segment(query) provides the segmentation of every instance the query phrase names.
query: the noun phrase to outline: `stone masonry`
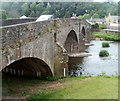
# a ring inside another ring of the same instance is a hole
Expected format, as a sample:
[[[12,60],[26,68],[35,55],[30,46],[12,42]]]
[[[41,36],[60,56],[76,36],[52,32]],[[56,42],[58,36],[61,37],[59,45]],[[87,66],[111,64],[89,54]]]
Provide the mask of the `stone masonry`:
[[[1,70],[5,72],[8,72],[14,75],[27,75],[36,76],[40,77],[49,75],[54,76],[62,76],[63,74],[64,68],[66,68],[66,74],[67,76],[68,64],[68,54],[71,53],[76,53],[83,52],[85,48],[85,42],[89,42],[91,39],[91,25],[85,21],[80,20],[62,19],[54,19],[54,20],[38,22],[31,22],[17,25],[5,26],[1,28],[0,29],[2,33],[0,33],[0,37],[2,45],[0,46],[0,50],[2,54],[0,56],[1,62],[2,60]]]

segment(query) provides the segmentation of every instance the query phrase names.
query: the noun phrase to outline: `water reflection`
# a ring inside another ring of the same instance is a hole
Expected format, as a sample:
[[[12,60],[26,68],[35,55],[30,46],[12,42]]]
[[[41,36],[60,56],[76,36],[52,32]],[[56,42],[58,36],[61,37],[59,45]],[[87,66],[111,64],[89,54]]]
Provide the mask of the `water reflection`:
[[[69,67],[70,75],[73,76],[88,75],[96,76],[99,75],[103,74],[108,75],[118,75],[118,45],[120,45],[120,43],[116,42],[109,41],[110,45],[110,47],[108,48],[102,48],[102,42],[104,41],[91,41],[92,44],[94,44],[94,46],[90,46],[85,50],[92,54],[92,56],[81,58],[70,58],[69,61],[70,59],[69,63]],[[107,50],[110,54],[110,56],[108,57],[99,57],[99,52],[104,49]]]

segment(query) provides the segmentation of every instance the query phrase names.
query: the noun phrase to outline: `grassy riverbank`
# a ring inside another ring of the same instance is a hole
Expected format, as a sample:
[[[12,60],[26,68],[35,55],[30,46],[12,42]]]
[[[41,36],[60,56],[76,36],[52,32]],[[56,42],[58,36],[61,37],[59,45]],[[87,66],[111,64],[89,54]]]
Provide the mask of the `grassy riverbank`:
[[[31,95],[28,99],[32,101],[32,100],[37,99],[118,99],[118,78],[116,77],[102,76],[99,76],[95,77],[88,77],[84,79],[80,77],[67,78],[62,82],[58,82],[58,84],[53,87],[48,88],[45,90],[39,90],[34,94]]]
[[[95,38],[102,38],[106,40],[113,41],[120,41],[120,35],[116,34],[112,33],[114,34],[110,33],[106,33],[98,32],[93,32],[92,34],[94,39]]]
[[[39,79],[22,78],[18,77],[19,78],[13,77],[9,77],[9,79],[5,80],[3,80],[3,98],[12,99],[24,99],[26,98],[31,101],[34,101],[34,99],[117,99],[118,95],[118,77],[100,76],[93,77],[89,76],[83,76],[79,77],[69,77],[62,79],[61,79],[54,81],[39,80]]]

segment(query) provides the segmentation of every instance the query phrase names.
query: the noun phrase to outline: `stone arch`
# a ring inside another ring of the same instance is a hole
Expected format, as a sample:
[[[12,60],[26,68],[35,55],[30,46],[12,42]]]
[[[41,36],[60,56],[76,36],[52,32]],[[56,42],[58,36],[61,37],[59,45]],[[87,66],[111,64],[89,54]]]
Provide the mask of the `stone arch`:
[[[64,47],[68,53],[74,53],[78,51],[78,40],[76,32],[73,30],[71,30],[67,36],[66,41],[65,39]]]
[[[23,58],[16,61],[7,66],[2,70],[4,73],[8,73],[13,75],[24,76],[39,77],[45,77],[49,75],[49,76],[53,76],[52,72],[49,66],[42,60],[37,58],[31,57],[26,57],[28,58]]]

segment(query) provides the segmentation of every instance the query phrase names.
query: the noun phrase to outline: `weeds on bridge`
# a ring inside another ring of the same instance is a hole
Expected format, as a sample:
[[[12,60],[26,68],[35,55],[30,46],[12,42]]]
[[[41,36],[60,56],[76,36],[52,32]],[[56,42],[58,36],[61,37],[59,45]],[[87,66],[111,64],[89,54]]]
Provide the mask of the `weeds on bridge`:
[[[38,35],[43,35],[45,33],[43,32],[38,32]]]
[[[51,30],[53,29],[49,27],[47,30],[49,32],[53,31]]]
[[[4,46],[2,46],[0,49],[3,51],[4,50],[8,47]]]

